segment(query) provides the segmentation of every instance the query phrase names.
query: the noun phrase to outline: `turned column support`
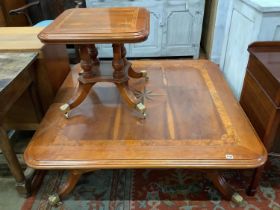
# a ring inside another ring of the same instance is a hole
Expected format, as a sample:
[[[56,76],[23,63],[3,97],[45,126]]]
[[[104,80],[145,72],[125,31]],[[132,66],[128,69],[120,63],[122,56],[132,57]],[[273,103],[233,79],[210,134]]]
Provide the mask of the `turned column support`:
[[[126,65],[128,61],[127,62],[126,54],[127,52],[124,44],[121,44],[121,55],[124,65]]]
[[[124,61],[122,57],[122,45],[120,44],[114,44],[112,45],[113,49],[113,58],[112,65],[114,69],[113,76],[116,79],[121,79],[125,77],[124,65]]]
[[[95,45],[96,44],[93,44],[89,46],[90,55],[92,59],[93,63],[93,65],[99,65],[100,63],[99,59],[98,58],[98,51]]]
[[[129,88],[128,79],[127,74],[134,78],[146,77],[148,79],[146,71],[136,72],[132,69],[131,64],[127,61],[126,56],[126,50],[124,44],[117,43],[112,45],[113,49],[113,57],[112,64],[113,70],[112,75],[104,74],[102,72],[102,68],[107,65],[101,65],[98,56],[98,51],[95,44],[87,45],[79,45],[79,49],[81,61],[80,64],[82,70],[79,74],[79,78],[78,79],[79,83],[72,98],[66,103],[59,107],[64,114],[66,118],[69,118],[69,114],[70,110],[76,107],[82,103],[87,96],[93,85],[98,82],[112,82],[116,84],[120,92],[122,97],[127,103],[131,107],[136,109],[144,117],[146,117],[146,109],[145,105],[140,102],[135,96],[133,92]]]
[[[81,60],[80,63],[81,69],[82,67],[82,72],[78,73],[80,74],[80,78],[90,78],[97,74],[97,69],[94,69],[93,66],[98,65],[99,65],[99,61],[97,57],[98,56],[98,52],[95,46],[96,45],[79,45],[79,51]],[[87,96],[91,88],[95,83],[90,83],[84,84],[79,78],[78,82],[79,80],[78,86],[72,98],[66,103],[61,106],[60,105],[60,109],[64,114],[66,118],[69,118],[69,114],[70,110],[76,107],[82,103]]]
[[[91,53],[89,49],[90,46],[88,45],[80,45],[79,48],[80,57],[81,59],[80,63],[82,70],[83,68],[84,73],[87,73],[91,71],[93,65],[93,61],[91,57]]]

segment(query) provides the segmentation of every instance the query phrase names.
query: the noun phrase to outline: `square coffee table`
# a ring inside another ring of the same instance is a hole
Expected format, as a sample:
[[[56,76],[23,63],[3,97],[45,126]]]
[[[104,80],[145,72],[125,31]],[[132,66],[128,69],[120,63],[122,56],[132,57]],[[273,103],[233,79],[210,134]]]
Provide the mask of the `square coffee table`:
[[[137,97],[147,108],[147,119],[138,118],[135,109],[129,109],[126,103],[123,103],[116,87],[109,83],[99,83],[90,90],[87,98],[76,109],[72,110],[70,119],[66,119],[59,110],[60,106],[71,97],[75,89],[78,73],[81,67],[77,65],[75,71],[69,75],[59,92],[55,102],[48,111],[35,135],[28,146],[24,155],[26,163],[31,167],[37,169],[58,170],[68,170],[70,174],[68,181],[58,192],[61,197],[66,196],[74,187],[82,174],[91,171],[105,169],[165,168],[182,168],[203,170],[227,199],[243,200],[233,192],[224,179],[219,173],[219,169],[255,169],[263,165],[267,158],[267,153],[246,116],[227,85],[217,65],[205,60],[190,61],[180,60],[151,61],[133,61],[135,71],[147,70],[150,78],[148,82],[143,78],[129,80],[129,84],[133,92]],[[57,197],[50,197],[54,203],[58,201]],[[251,188],[258,186],[254,184]]]

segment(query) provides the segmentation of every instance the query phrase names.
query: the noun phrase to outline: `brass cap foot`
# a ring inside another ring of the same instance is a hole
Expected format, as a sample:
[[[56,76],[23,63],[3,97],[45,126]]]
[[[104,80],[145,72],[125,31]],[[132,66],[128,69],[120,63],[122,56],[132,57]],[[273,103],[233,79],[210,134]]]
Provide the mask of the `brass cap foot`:
[[[244,201],[243,197],[238,193],[234,193],[232,196],[231,201],[237,205],[242,205]]]
[[[61,113],[62,111],[66,119],[70,118],[69,117],[70,108],[69,104],[62,104],[64,105],[60,106]]]
[[[55,207],[61,205],[62,203],[60,200],[59,196],[56,192],[55,194],[49,195],[48,200],[48,202],[50,205]]]
[[[137,111],[141,112],[143,115],[145,113],[146,109],[145,105],[142,103],[138,103],[136,106]]]
[[[144,77],[147,82],[149,79],[148,74],[146,70],[141,70],[140,72],[142,73],[142,77]]]

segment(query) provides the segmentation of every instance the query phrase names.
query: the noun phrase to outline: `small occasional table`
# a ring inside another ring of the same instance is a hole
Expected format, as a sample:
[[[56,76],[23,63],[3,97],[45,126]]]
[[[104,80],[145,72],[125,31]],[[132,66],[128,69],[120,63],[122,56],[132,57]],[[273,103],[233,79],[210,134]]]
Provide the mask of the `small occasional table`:
[[[23,94],[27,90],[32,100],[33,108],[34,106],[38,124],[42,118],[43,113],[41,104],[38,102],[40,101],[38,97],[37,90],[34,85],[35,81],[35,69],[33,64],[37,57],[38,53],[0,53],[0,148],[3,154],[7,161],[9,167],[12,174],[16,180],[16,188],[20,194],[29,195],[30,193],[30,180],[26,180],[26,179],[15,153],[10,143],[8,136],[6,132],[4,119],[7,114],[16,102]]]
[[[25,161],[31,167],[36,169],[57,170],[68,170],[70,174],[68,181],[59,189],[59,195],[63,197],[70,193],[83,173],[103,169],[159,168],[180,168],[197,169],[205,171],[209,178],[227,199],[243,200],[233,192],[223,177],[219,173],[218,169],[242,169],[257,168],[263,165],[267,158],[267,153],[263,145],[255,133],[246,116],[227,85],[217,65],[205,60],[194,61],[172,60],[162,61],[137,61],[133,62],[136,71],[146,68],[149,73],[149,81],[134,79],[129,80],[129,84],[137,98],[143,102],[149,111],[146,119],[139,118],[133,109],[128,109],[121,101],[117,88],[107,83],[99,83],[91,90],[83,103],[71,112],[71,118],[67,119],[60,113],[59,108],[64,102],[72,96],[80,69],[78,65],[76,71],[69,75],[57,96],[56,101],[50,108],[27,148],[24,154]],[[58,201],[57,197],[50,197],[53,203]]]
[[[134,94],[128,86],[128,76],[135,78],[147,77],[146,71],[138,72],[134,71],[130,62],[127,61],[126,54],[125,43],[135,43],[145,41],[149,34],[150,19],[149,12],[144,8],[128,7],[126,8],[87,8],[71,9],[64,12],[50,25],[43,30],[38,36],[43,43],[52,44],[71,44],[78,45],[80,53],[81,62],[80,63],[82,70],[78,79],[79,83],[74,95],[68,102],[60,107],[67,117],[70,110],[81,104],[87,96],[92,86],[99,82],[111,82],[115,84],[128,105],[136,109],[145,117],[146,113],[146,109],[144,105],[140,100],[136,98]],[[113,52],[113,58],[112,65],[104,65],[97,59],[98,53],[96,46],[98,44],[112,44]]]

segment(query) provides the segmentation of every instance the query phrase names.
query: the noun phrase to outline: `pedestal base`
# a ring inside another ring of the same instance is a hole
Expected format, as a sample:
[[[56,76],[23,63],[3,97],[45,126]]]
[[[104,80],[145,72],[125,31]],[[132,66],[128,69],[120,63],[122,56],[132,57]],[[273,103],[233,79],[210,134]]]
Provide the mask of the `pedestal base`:
[[[82,69],[80,73],[78,78],[79,84],[77,88],[73,97],[65,104],[60,107],[66,118],[69,118],[69,114],[70,110],[80,105],[84,100],[87,96],[92,86],[99,82],[110,82],[115,84],[120,92],[121,96],[127,103],[131,107],[136,109],[145,119],[146,115],[146,108],[144,104],[138,99],[130,89],[128,85],[129,76],[138,79],[143,77],[148,81],[147,72],[145,71],[137,72],[133,70],[131,63],[126,60],[126,50],[123,44],[113,44],[113,52],[114,57],[111,65],[100,63],[97,57],[98,53],[97,49],[94,44],[92,45],[80,45],[80,53],[81,61],[80,65]]]

